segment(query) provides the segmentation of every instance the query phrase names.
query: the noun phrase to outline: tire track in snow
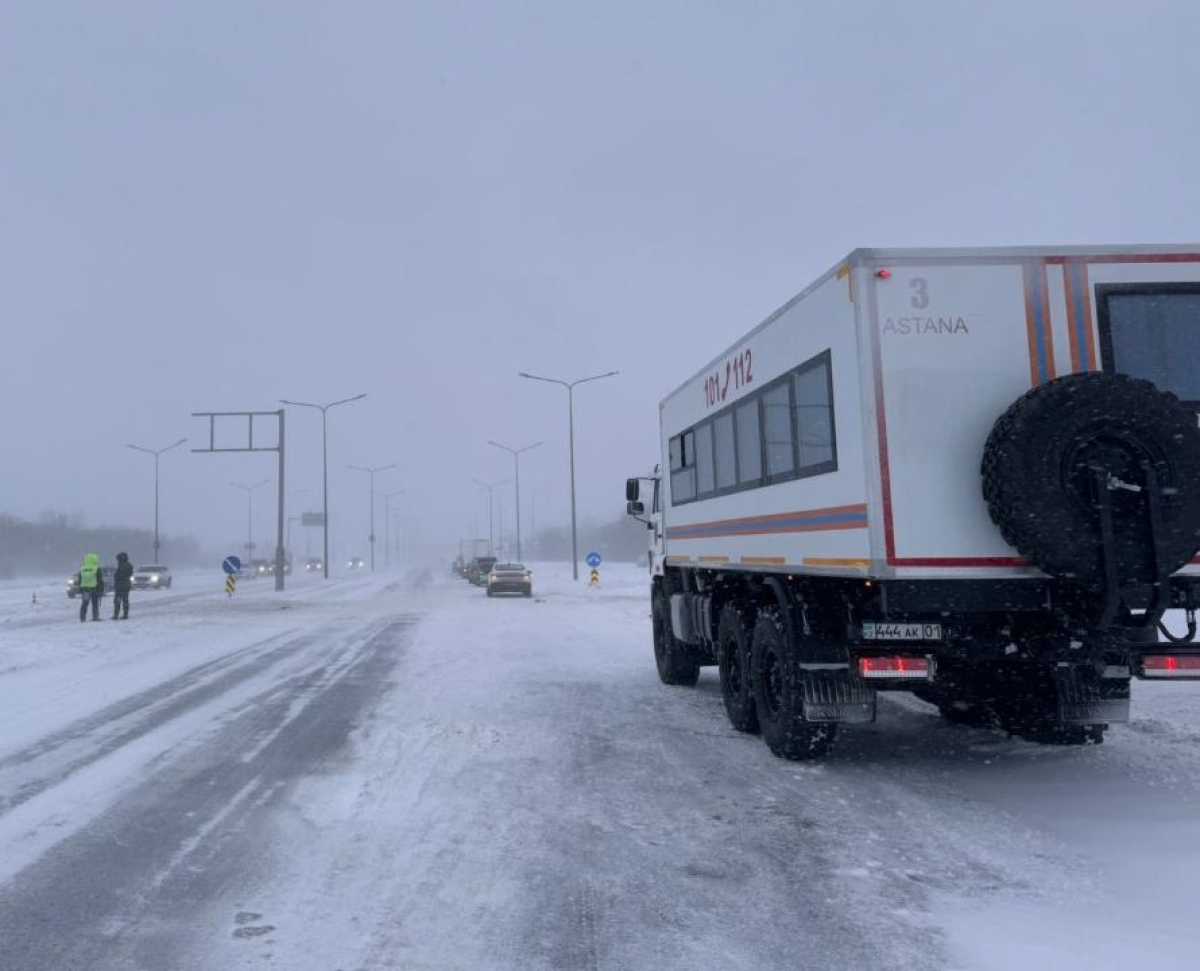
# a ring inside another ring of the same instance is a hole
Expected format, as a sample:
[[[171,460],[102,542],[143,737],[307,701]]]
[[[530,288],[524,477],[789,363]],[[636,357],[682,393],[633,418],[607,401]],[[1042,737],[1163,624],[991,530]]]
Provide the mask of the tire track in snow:
[[[307,673],[289,679],[290,692],[277,685],[253,698],[216,736],[182,760],[164,763],[125,799],[56,846],[0,888],[0,965],[25,970],[115,967],[201,967],[216,945],[244,948],[270,944],[278,919],[254,906],[254,880],[269,871],[272,848],[261,840],[267,818],[295,780],[335,763],[362,716],[387,687],[391,671],[401,661],[413,620],[406,618],[360,628],[357,635],[341,638],[340,650]],[[196,917],[213,901],[234,891],[244,898],[220,928]]]
[[[292,629],[200,665],[176,677],[124,699],[79,720],[17,752],[0,759],[0,817],[105,756],[220,695],[322,639],[321,631],[295,637]],[[46,763],[39,773],[37,763]],[[270,646],[287,637],[282,644]]]

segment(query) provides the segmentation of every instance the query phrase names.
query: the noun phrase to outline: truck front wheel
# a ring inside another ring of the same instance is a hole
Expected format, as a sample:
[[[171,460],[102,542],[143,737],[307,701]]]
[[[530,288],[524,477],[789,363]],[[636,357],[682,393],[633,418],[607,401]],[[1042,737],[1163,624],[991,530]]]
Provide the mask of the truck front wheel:
[[[794,646],[790,644],[781,616],[776,608],[767,608],[760,611],[754,629],[752,645],[752,675],[756,712],[764,740],[774,755],[791,760],[805,760],[819,758],[827,753],[836,735],[837,724],[808,722],[805,718],[803,685]]]
[[[755,733],[759,730],[751,674],[751,634],[741,608],[736,602],[730,602],[722,609],[719,623],[717,653],[719,675],[724,703],[730,722],[738,731]]]
[[[667,600],[662,595],[655,597],[653,609],[653,637],[656,665],[660,679],[664,684],[671,685],[693,686],[697,683],[699,675],[699,663],[687,652],[687,647],[674,636],[671,626],[670,611]]]

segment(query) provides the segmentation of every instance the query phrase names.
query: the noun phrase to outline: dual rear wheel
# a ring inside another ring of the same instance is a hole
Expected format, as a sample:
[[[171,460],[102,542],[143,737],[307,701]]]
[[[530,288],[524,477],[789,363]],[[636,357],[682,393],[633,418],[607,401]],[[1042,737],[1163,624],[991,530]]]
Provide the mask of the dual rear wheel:
[[[758,610],[751,627],[747,609],[737,602],[729,602],[722,610],[718,630],[717,659],[723,699],[729,720],[735,729],[745,732],[760,732],[773,754],[791,760],[818,759],[828,751],[836,734],[836,724],[811,722],[806,719],[803,684],[795,651],[789,645],[785,626],[778,609],[770,607]]]

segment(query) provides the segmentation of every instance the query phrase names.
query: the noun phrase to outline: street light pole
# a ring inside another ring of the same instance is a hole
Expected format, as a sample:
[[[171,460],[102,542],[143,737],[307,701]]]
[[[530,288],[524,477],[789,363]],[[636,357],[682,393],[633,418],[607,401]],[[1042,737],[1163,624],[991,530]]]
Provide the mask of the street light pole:
[[[329,578],[329,518],[327,452],[327,413],[330,408],[364,399],[367,395],[363,393],[355,396],[323,404],[280,399],[280,404],[312,408],[320,411],[322,416],[323,502],[323,572],[325,580]]]
[[[159,564],[160,554],[159,513],[159,459],[162,454],[185,443],[188,438],[182,438],[170,445],[159,449],[153,449],[131,444],[125,446],[130,449],[152,455],[154,459],[155,476],[154,527],[154,563]]]
[[[487,491],[489,503],[489,555],[495,555],[494,510],[494,489],[507,483],[508,480],[500,480],[492,483],[488,483],[476,478],[472,478],[474,483]]]
[[[369,481],[370,497],[369,501],[370,513],[369,539],[370,549],[370,561],[371,571],[375,573],[375,528],[374,509],[375,493],[374,478],[376,473],[396,468],[396,464],[390,464],[385,466],[371,467],[365,467],[353,465],[347,465],[349,469],[369,473]]]
[[[248,501],[248,540],[247,547],[249,559],[253,559],[253,549],[254,547],[252,535],[253,514],[252,499],[254,490],[262,486],[269,484],[270,480],[266,479],[251,485],[237,483],[230,483],[230,485],[246,492]]]
[[[617,375],[620,372],[616,370],[570,381],[536,375],[522,371],[519,376],[527,379],[560,385],[566,388],[568,392],[569,416],[570,488],[573,578],[578,581],[578,558],[575,473],[574,424],[573,391],[577,385]]]
[[[490,439],[488,444],[508,452],[513,456],[515,477],[516,535],[517,561],[522,561],[521,544],[520,509],[519,459],[520,454],[540,446],[542,442],[538,442],[516,449]]]
[[[391,523],[390,500],[397,496],[405,494],[405,490],[401,489],[385,494],[385,565],[390,569],[392,552],[391,545]]]

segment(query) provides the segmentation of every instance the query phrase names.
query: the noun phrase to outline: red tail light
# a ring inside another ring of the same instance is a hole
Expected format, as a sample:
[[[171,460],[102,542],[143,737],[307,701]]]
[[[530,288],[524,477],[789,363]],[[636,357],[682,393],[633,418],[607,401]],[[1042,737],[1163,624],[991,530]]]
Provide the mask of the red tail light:
[[[931,666],[928,658],[909,656],[885,656],[883,657],[861,657],[858,662],[860,676],[865,679],[884,679],[929,680],[931,675]]]
[[[1142,663],[1142,676],[1146,678],[1200,678],[1200,656],[1190,655],[1154,655],[1144,657]]]

